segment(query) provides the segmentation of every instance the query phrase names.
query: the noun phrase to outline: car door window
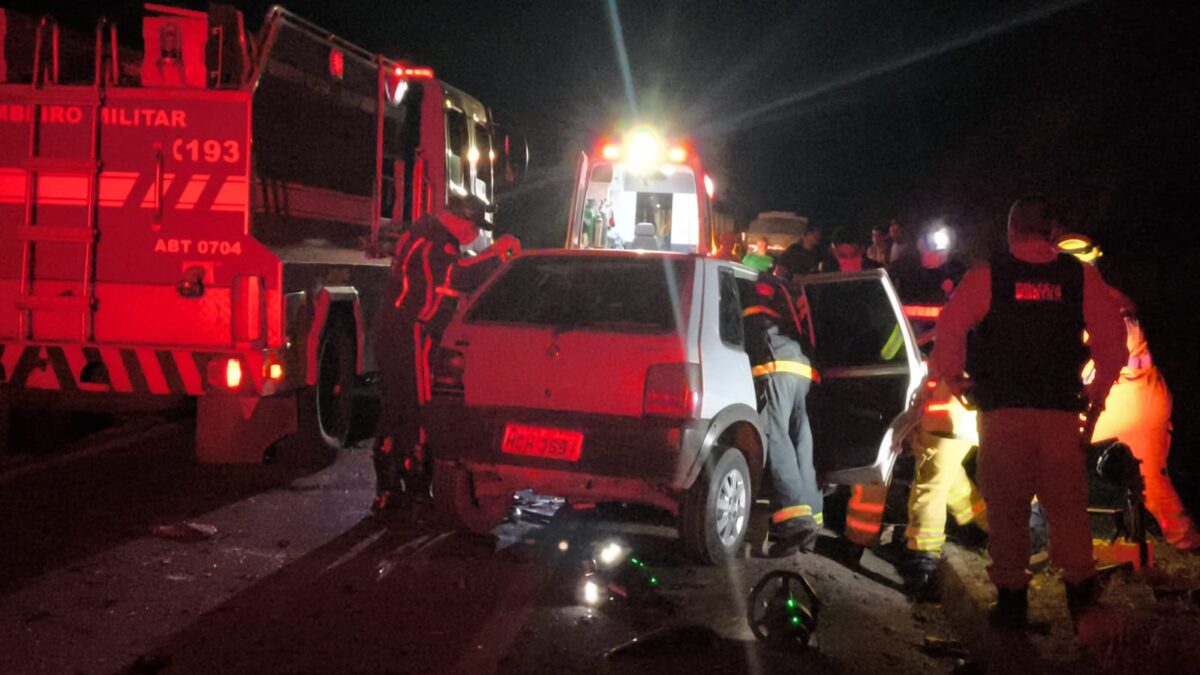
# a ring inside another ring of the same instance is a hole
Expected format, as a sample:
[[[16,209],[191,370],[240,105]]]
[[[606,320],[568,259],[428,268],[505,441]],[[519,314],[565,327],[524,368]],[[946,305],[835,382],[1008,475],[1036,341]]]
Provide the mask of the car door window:
[[[811,317],[815,341],[819,346],[821,365],[825,368],[864,367],[905,363],[906,356],[903,332],[894,308],[880,280],[875,277],[842,282],[809,285],[806,289],[809,304],[813,309]]]
[[[742,309],[737,281],[732,269],[724,268],[719,271],[719,331],[722,342],[736,349],[742,349],[745,341],[744,335]]]

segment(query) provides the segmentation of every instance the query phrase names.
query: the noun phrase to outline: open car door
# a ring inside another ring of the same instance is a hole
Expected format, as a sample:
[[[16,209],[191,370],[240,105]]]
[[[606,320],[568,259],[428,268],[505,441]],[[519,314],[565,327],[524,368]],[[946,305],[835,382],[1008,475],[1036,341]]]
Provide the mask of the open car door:
[[[811,333],[813,361],[819,371],[820,383],[813,387],[808,399],[809,415],[814,435],[814,459],[821,482],[829,484],[888,483],[902,442],[920,418],[908,407],[924,373],[917,344],[891,281],[881,269],[861,272],[811,275],[799,279],[802,304],[808,304],[806,322]]]

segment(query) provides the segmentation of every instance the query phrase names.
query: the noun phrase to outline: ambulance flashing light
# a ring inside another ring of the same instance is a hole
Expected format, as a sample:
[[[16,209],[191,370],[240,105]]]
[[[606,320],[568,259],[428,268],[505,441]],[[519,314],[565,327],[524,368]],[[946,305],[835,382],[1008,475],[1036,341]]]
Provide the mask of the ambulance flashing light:
[[[667,144],[657,132],[648,127],[637,127],[623,137],[620,142],[605,142],[600,149],[600,157],[606,161],[615,162],[620,161],[636,169],[656,169],[665,164],[685,164],[691,156],[688,148],[682,144]]]

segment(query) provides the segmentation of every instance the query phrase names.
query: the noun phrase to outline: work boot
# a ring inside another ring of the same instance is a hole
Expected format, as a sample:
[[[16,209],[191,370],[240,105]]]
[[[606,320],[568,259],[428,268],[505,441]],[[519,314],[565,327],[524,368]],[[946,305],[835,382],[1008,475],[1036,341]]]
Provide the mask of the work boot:
[[[776,558],[788,557],[799,552],[811,553],[815,550],[820,529],[815,522],[805,518],[795,518],[773,527],[768,531],[767,546],[767,557]]]
[[[898,568],[904,583],[905,593],[917,602],[940,602],[940,589],[938,577],[938,569],[940,562],[940,557],[937,553],[907,550]]]
[[[989,622],[993,627],[1005,629],[1023,629],[1028,626],[1027,613],[1028,608],[1027,587],[1023,587],[1019,589],[1008,589],[998,588],[998,597],[996,605],[989,611]]]

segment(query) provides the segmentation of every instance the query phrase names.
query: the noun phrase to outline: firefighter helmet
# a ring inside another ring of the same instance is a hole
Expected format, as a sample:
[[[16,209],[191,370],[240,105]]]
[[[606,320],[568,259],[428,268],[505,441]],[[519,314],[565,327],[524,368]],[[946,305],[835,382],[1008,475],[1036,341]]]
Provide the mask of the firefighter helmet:
[[[1093,264],[1102,254],[1101,248],[1086,235],[1077,233],[1069,233],[1059,237],[1056,241],[1057,248],[1062,252],[1072,255],[1084,263]]]

